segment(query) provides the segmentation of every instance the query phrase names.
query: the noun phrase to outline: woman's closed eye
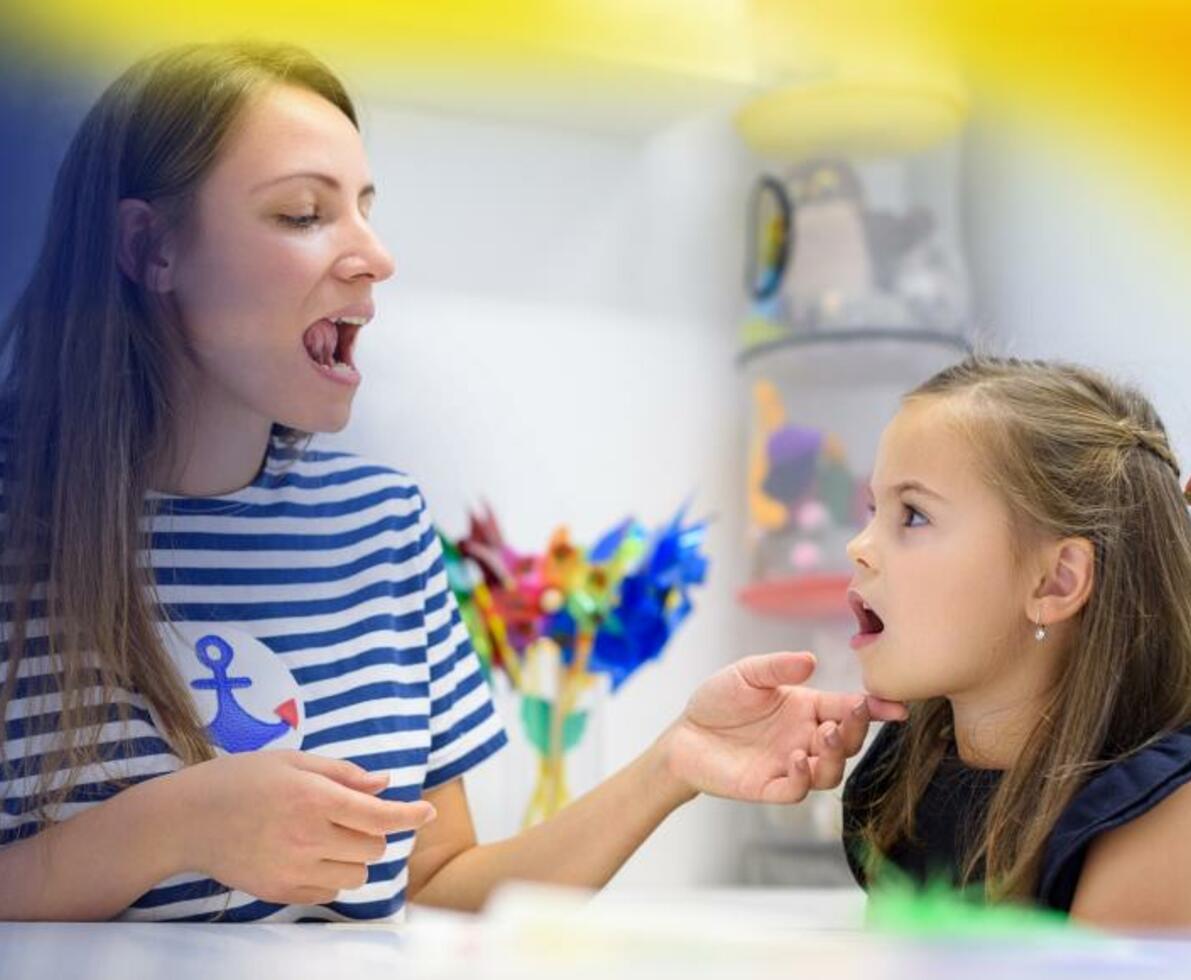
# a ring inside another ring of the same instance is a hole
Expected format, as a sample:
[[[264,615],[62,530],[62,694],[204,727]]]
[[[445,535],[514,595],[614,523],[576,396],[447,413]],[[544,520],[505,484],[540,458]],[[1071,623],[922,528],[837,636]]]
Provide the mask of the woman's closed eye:
[[[276,219],[283,224],[301,230],[307,230],[324,221],[324,216],[317,212],[300,215],[279,214]],[[362,211],[362,216],[367,223],[371,218],[368,213]]]
[[[316,211],[315,213],[293,216],[295,215],[282,214],[277,216],[279,221],[282,223],[300,230],[306,230],[317,224],[321,217]]]

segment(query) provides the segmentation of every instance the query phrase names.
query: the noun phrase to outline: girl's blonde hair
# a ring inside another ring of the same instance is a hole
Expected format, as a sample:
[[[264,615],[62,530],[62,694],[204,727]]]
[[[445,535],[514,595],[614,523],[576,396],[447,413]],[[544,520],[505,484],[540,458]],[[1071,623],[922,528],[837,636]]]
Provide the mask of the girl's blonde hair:
[[[104,724],[129,718],[128,704],[113,695],[118,687],[141,695],[162,721],[165,737],[185,764],[209,758],[213,751],[159,636],[152,570],[146,561],[146,495],[154,475],[173,469],[170,438],[178,409],[178,374],[191,355],[177,309],[120,272],[116,256],[117,202],[139,197],[161,209],[167,229],[184,236],[194,231],[195,197],[245,106],[278,83],[301,87],[325,97],[358,126],[354,106],[335,74],[305,50],[290,45],[239,41],[174,46],[135,63],[108,87],[88,113],[68,148],[53,189],[46,235],[28,284],[1,326],[0,343],[9,370],[0,387],[5,510],[3,535],[4,647],[0,661],[0,719],[15,696],[43,695],[47,707],[21,721],[26,737],[58,732],[32,769],[40,784],[33,796],[37,823],[45,823],[52,806],[68,798],[84,767],[103,764],[120,743],[99,741]],[[309,435],[275,425],[275,435],[292,447]],[[5,764],[0,779],[16,778],[16,770]]]
[[[1092,370],[1067,364],[973,356],[939,373],[906,396],[906,402],[943,398],[957,402],[955,415],[982,466],[984,476],[1009,506],[1017,547],[1042,536],[1086,538],[1094,547],[1094,585],[1078,622],[1077,634],[1018,762],[1001,780],[975,844],[960,870],[961,884],[983,869],[985,895],[990,899],[1028,899],[1034,892],[1047,839],[1066,805],[1091,772],[1191,722],[1191,523],[1175,457],[1160,419],[1145,396]],[[910,706],[910,718],[881,779],[886,787],[862,832],[870,853],[878,855],[900,840],[913,839],[915,809],[947,746],[951,722],[950,702],[939,697]]]

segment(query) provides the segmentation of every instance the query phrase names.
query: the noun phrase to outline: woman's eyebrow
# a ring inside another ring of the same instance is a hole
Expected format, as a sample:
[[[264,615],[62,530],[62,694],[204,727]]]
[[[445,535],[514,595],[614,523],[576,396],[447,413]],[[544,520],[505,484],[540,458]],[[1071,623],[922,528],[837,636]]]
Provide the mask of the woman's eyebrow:
[[[312,171],[301,171],[270,178],[256,185],[251,189],[254,193],[263,188],[282,181],[299,178],[316,179],[328,185],[337,191],[340,187],[340,182],[331,175]],[[367,196],[375,196],[376,189],[374,184],[370,183],[362,188],[357,197],[361,199]]]

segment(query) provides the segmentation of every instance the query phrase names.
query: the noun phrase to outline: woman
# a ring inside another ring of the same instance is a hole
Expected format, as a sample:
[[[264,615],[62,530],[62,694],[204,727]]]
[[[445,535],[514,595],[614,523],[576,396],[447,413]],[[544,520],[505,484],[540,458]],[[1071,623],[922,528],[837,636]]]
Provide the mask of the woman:
[[[669,812],[698,793],[789,803],[840,780],[845,756],[858,750],[871,716],[901,717],[901,707],[797,688],[814,667],[807,653],[747,658],[706,681],[678,720],[638,759],[551,821],[496,845],[477,845],[460,775],[504,744],[504,736],[448,588],[427,508],[410,477],[347,454],[310,451],[307,434],[342,429],[361,378],[352,357],[356,333],[373,317],[372,286],[394,274],[394,262],[367,221],[374,194],[351,100],[327,68],[298,48],[245,43],[178,47],[134,65],[106,91],[81,126],[56,181],[47,239],[30,282],[5,325],[11,369],[4,388],[5,589],[3,814],[0,835],[0,917],[285,920],[392,917],[410,900],[474,910],[499,881],[512,877],[594,886],[604,883]]]

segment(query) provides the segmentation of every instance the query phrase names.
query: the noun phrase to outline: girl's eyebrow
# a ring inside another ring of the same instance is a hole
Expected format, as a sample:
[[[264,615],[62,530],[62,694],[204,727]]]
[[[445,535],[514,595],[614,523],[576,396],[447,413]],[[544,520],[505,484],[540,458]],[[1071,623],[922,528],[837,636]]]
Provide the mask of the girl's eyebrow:
[[[919,481],[915,480],[905,480],[889,488],[889,493],[898,495],[906,491],[913,491],[943,502],[947,501],[945,497]],[[870,493],[874,492],[870,484]]]
[[[298,178],[316,179],[337,190],[341,187],[340,182],[334,177],[324,173],[309,171],[300,171],[271,178],[256,185],[252,188],[252,192],[282,181]],[[374,184],[370,183],[362,188],[358,195],[358,199],[375,196],[376,189]]]

